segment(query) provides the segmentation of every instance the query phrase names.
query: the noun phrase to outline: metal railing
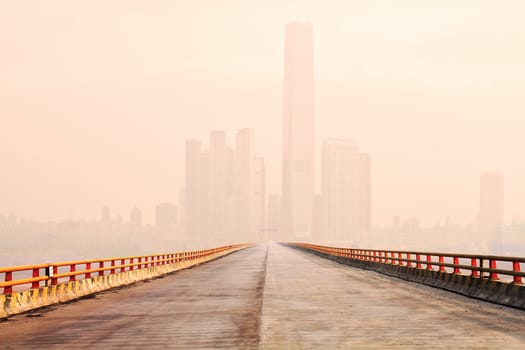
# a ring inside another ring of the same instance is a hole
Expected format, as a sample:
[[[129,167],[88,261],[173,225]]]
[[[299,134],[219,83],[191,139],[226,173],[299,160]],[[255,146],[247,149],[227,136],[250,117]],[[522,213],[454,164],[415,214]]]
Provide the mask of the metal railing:
[[[355,260],[373,262],[371,263],[405,266],[410,268],[444,272],[450,272],[456,274],[461,274],[466,270],[468,275],[479,278],[487,278],[490,280],[500,280],[500,275],[509,276],[512,283],[521,284],[525,273],[521,271],[520,265],[525,263],[525,258],[500,256],[446,253],[413,251],[383,250],[359,249],[330,247],[304,243],[286,243],[289,245],[311,250],[331,255]]]
[[[228,250],[237,249],[247,245],[242,244],[238,244],[203,250],[163,254],[109,258],[90,260],[81,260],[29,265],[5,267],[0,267],[0,288],[3,288],[3,294],[8,294],[12,293],[15,286],[31,285],[30,289],[35,289],[41,287],[43,282],[48,286],[55,285],[62,282],[69,281],[76,281],[78,277],[85,279],[89,279],[95,276],[101,276],[148,268],[162,265],[178,263],[197,259]]]

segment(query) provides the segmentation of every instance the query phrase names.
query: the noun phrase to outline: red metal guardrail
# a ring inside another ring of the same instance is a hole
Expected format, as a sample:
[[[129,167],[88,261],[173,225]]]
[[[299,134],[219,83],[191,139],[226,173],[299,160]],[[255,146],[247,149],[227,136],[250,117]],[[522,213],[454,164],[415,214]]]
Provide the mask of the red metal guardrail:
[[[451,272],[455,274],[461,274],[463,270],[467,270],[469,275],[473,277],[487,278],[491,280],[500,280],[499,275],[509,276],[512,282],[518,284],[522,284],[522,277],[525,277],[525,273],[521,271],[520,264],[525,264],[525,258],[485,255],[461,254],[427,252],[383,250],[358,249],[330,247],[304,243],[286,243],[289,245],[311,250],[335,256],[362,261],[367,261],[380,264],[386,264],[404,266],[417,269],[436,270],[442,272]]]
[[[192,260],[207,256],[227,250],[239,248],[245,246],[244,244],[238,244],[203,250],[165,254],[161,254],[98,259],[92,260],[82,260],[41,264],[6,267],[0,267],[0,288],[3,288],[3,294],[13,293],[13,286],[31,285],[31,289],[39,288],[44,281],[46,285],[55,285],[65,280],[70,281],[76,281],[78,275],[84,275],[83,279],[88,279],[95,275],[101,276],[157,266]],[[5,274],[2,282],[1,274]]]

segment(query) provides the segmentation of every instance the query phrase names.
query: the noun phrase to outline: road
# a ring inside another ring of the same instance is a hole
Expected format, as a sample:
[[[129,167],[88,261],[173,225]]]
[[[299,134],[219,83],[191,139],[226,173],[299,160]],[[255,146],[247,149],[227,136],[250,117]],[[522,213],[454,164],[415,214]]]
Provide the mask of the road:
[[[180,271],[165,277],[98,294],[94,297],[13,317],[0,324],[0,349],[84,349],[139,348],[208,349],[217,348],[240,349],[349,349],[409,349],[413,348],[472,349],[525,349],[525,312],[470,299],[448,292],[350,267],[281,245],[271,243],[253,247],[191,269]]]

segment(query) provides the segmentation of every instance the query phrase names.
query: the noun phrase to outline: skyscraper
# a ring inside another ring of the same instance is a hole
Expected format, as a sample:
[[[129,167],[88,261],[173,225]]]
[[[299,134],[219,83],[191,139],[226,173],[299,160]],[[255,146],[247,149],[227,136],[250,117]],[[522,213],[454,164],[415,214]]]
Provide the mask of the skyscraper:
[[[257,235],[257,240],[267,240],[267,234],[265,230],[266,218],[266,183],[265,179],[266,175],[266,171],[263,157],[255,157],[254,161],[253,178],[253,186],[252,193],[253,229]]]
[[[504,199],[504,178],[502,174],[497,172],[484,172],[480,178],[480,201],[479,224],[483,240],[487,242],[495,242],[500,245],[501,232],[504,222],[504,207],[503,203]]]
[[[351,242],[355,245],[362,244],[365,239],[370,227],[370,161],[368,155],[360,152],[356,143],[350,140],[330,139],[324,141],[322,157],[322,189],[323,231],[326,238],[331,241],[342,242]]]
[[[314,75],[313,52],[313,29],[310,23],[291,23],[286,26],[283,110],[283,160],[282,169],[283,173],[282,184],[282,234],[284,239],[301,239],[311,237],[314,182]]]
[[[241,236],[250,241],[255,241],[254,214],[253,208],[254,202],[252,197],[254,188],[254,162],[255,158],[254,145],[254,129],[240,129],[236,135],[235,162],[235,190],[237,201],[237,231],[240,236],[238,239],[242,240]]]
[[[226,204],[228,192],[227,191],[227,179],[228,173],[227,164],[227,153],[228,149],[226,143],[226,135],[224,131],[211,131],[209,139],[209,166],[208,179],[209,189],[208,193],[209,197],[209,223],[215,240],[219,241],[225,241],[229,237],[224,237],[227,233],[226,224],[227,215],[226,210],[228,209]]]
[[[199,245],[203,239],[207,238],[208,218],[208,200],[207,196],[208,192],[208,178],[207,153],[202,151],[200,140],[186,140],[186,180],[185,209],[186,241]]]
[[[140,210],[137,208],[135,207],[131,210],[130,215],[129,222],[131,226],[135,228],[138,227],[142,226],[142,214]]]

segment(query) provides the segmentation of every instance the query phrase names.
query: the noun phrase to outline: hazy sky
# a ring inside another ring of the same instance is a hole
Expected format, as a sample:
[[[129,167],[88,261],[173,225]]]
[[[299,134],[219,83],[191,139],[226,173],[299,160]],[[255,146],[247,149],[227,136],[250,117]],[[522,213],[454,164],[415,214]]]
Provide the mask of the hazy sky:
[[[231,141],[236,128],[255,127],[257,152],[267,158],[268,193],[280,193],[282,95],[285,23],[306,20],[315,25],[316,125],[318,164],[322,138],[333,137],[357,139],[362,149],[372,155],[372,218],[375,225],[390,225],[393,215],[418,216],[425,225],[448,217],[461,222],[473,221],[478,209],[479,175],[486,170],[500,170],[505,176],[507,221],[516,213],[525,217],[525,20],[525,1],[442,0],[384,1],[197,0],[193,1],[18,1],[0,0],[0,214],[14,213],[27,219],[97,218],[102,205],[109,205],[114,213],[127,217],[132,206],[141,207],[146,221],[151,223],[155,205],[162,201],[177,201],[179,186],[183,183],[185,138],[207,138],[209,129],[228,129]]]

